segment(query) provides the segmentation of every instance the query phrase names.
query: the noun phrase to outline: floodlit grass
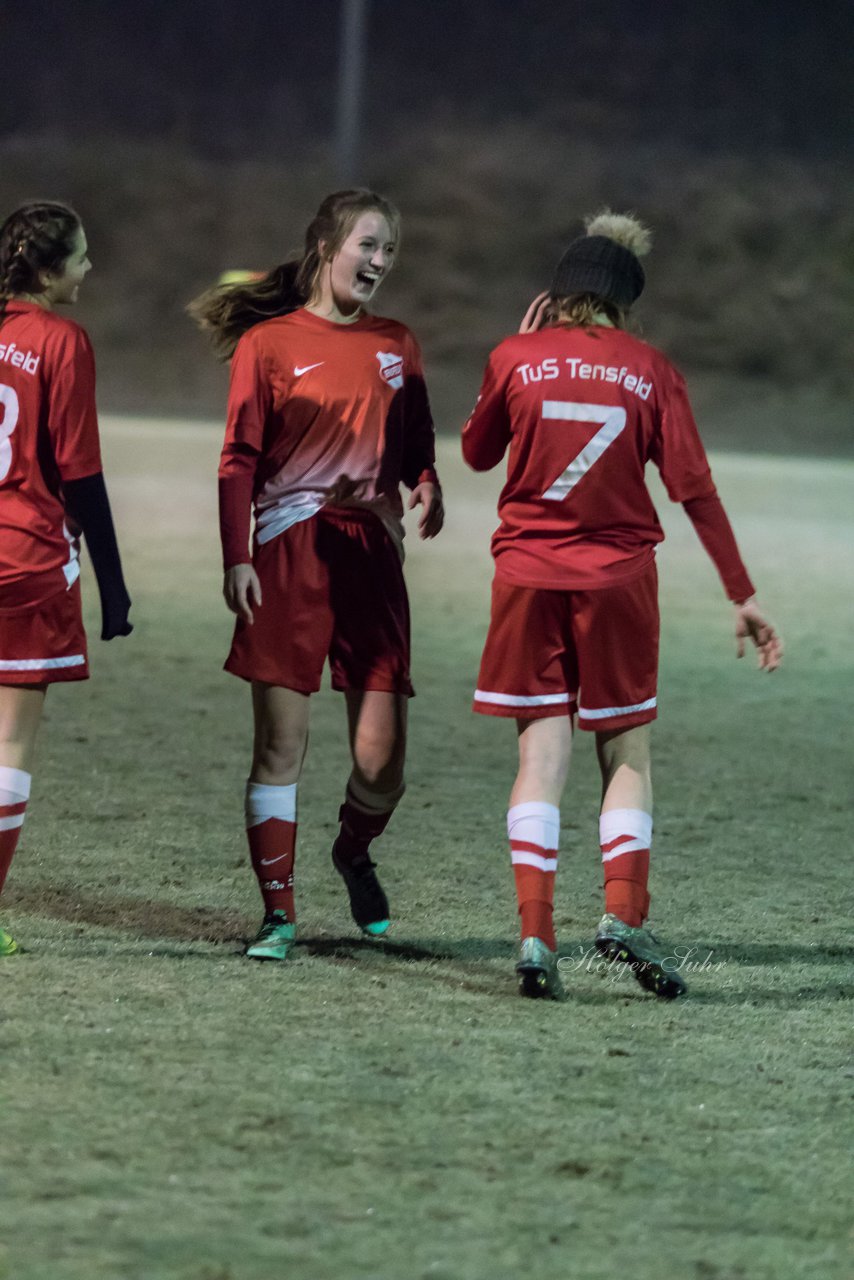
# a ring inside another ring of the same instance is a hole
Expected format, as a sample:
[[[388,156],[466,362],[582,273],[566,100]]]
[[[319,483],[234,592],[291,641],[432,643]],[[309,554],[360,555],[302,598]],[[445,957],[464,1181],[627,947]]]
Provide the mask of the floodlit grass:
[[[520,1001],[512,974],[516,920],[502,824],[514,753],[512,726],[469,713],[489,595],[487,542],[500,477],[465,474],[450,443],[442,446],[450,525],[437,543],[409,546],[417,682],[407,797],[378,851],[396,922],[387,945],[359,939],[328,855],[347,768],[341,700],[319,694],[300,808],[298,875],[301,944],[285,966],[249,964],[240,954],[261,913],[243,849],[241,810],[250,736],[247,687],[219,672],[231,628],[220,595],[213,478],[219,433],[202,427],[122,422],[107,427],[107,464],[135,602],[136,631],[129,642],[93,643],[93,681],[51,691],[30,813],[3,909],[23,953],[2,963],[2,1276],[20,1280],[503,1280],[523,1274],[584,1280],[835,1280],[848,1275],[851,944],[844,893],[851,773],[844,694],[853,666],[843,571],[850,558],[851,464],[719,456],[714,469],[755,579],[789,646],[784,670],[770,678],[733,659],[728,606],[682,512],[659,502],[670,536],[660,556],[664,623],[652,893],[660,933],[690,951],[689,998],[664,1005],[588,958],[601,901],[592,738],[582,733],[565,802],[557,916],[570,1002],[562,1006]],[[93,588],[88,582],[89,634],[96,635]]]

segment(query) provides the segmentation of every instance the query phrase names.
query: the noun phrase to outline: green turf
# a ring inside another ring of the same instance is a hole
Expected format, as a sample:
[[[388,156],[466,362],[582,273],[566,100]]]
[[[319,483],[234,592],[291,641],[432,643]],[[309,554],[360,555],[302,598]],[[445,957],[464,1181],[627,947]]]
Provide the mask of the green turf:
[[[298,872],[301,942],[285,966],[249,964],[239,953],[261,918],[240,829],[250,730],[246,687],[219,672],[231,626],[220,599],[214,504],[215,432],[137,424],[106,431],[107,460],[135,603],[136,632],[129,642],[93,643],[93,681],[51,691],[31,809],[1,916],[23,952],[1,963],[3,1061],[0,1277],[25,1280],[509,1280],[520,1275],[578,1280],[839,1280],[850,1275],[851,939],[845,889],[851,769],[845,690],[851,685],[850,605],[841,586],[852,545],[847,515],[854,466],[721,456],[715,472],[763,599],[787,639],[786,669],[770,678],[733,659],[729,607],[681,511],[660,505],[670,536],[660,557],[664,619],[660,719],[655,730],[656,832],[652,882],[654,924],[697,965],[686,1000],[664,1005],[598,964],[588,949],[601,908],[592,741],[582,734],[565,803],[557,912],[568,1004],[521,1002],[512,976],[516,920],[502,821],[513,768],[513,728],[468,711],[490,589],[486,544],[499,476],[470,477],[443,448],[450,525],[440,542],[408,548],[416,640],[408,796],[377,851],[396,920],[387,943],[368,943],[352,924],[328,855],[347,768],[341,700],[319,694],[301,803]]]

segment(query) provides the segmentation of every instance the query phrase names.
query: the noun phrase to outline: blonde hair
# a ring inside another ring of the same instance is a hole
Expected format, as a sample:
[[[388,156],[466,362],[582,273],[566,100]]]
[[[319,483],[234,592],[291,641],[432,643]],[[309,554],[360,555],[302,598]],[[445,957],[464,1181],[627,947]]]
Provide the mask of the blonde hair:
[[[594,294],[586,293],[551,299],[544,309],[543,318],[543,325],[564,325],[568,327],[590,327],[600,323],[602,315],[606,316],[611,325],[616,328],[625,328],[626,312],[615,304]]]

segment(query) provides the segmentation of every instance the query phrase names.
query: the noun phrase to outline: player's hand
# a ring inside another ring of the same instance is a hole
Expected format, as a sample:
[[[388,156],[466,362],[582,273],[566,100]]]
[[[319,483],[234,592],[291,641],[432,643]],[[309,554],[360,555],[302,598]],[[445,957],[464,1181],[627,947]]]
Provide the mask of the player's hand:
[[[528,308],[519,327],[519,333],[524,334],[538,331],[542,327],[544,312],[551,295],[546,291],[537,295]]]
[[[254,621],[253,607],[260,608],[262,604],[262,596],[260,583],[257,573],[251,564],[238,564],[225,571],[223,586],[223,594],[229,609],[250,626]]]
[[[436,484],[425,480],[414,488],[410,497],[408,505],[409,511],[422,504],[423,509],[418,526],[419,536],[423,539],[429,539],[435,537],[442,529],[444,522],[444,510],[441,488]]]
[[[102,615],[102,626],[101,639],[107,641],[120,637],[125,637],[131,634],[133,630],[133,626],[128,617],[131,601],[126,591],[122,590],[112,596],[108,597],[102,595],[101,601]]]
[[[753,597],[742,604],[736,606],[736,623],[737,657],[741,658],[745,651],[745,640],[750,639],[758,652],[758,665],[760,670],[774,671],[780,666],[783,654],[783,643]]]

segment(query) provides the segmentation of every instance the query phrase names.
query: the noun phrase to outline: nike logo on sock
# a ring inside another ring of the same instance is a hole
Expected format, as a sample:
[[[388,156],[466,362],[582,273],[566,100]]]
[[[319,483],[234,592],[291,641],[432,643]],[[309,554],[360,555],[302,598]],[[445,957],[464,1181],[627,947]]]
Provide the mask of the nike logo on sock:
[[[262,866],[268,866],[273,864],[276,862],[288,857],[289,856],[287,853],[270,859],[262,858],[261,863]]]
[[[304,367],[294,366],[294,375],[298,377],[314,368],[319,367],[326,362],[318,362]]]

